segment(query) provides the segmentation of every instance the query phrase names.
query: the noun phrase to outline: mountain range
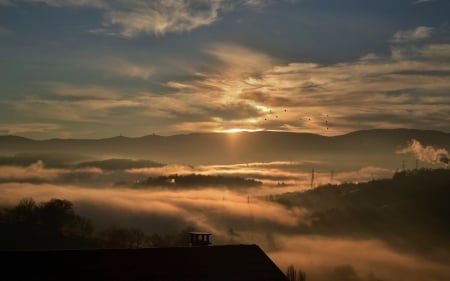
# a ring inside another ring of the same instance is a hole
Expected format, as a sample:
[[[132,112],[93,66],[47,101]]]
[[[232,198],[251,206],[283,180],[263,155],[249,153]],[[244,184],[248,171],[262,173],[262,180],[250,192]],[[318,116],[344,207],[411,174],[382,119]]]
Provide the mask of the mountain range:
[[[415,157],[396,153],[400,148],[405,147],[414,139],[420,142],[424,146],[430,146],[450,150],[450,133],[435,131],[407,129],[375,129],[354,132],[347,134],[335,136],[326,136],[303,133],[267,131],[232,133],[195,133],[169,136],[149,135],[135,138],[122,136],[100,139],[59,139],[35,140],[18,136],[6,135],[0,137],[0,155],[9,156],[21,154],[72,155],[74,159],[107,159],[116,158],[139,159],[148,159],[162,163],[179,163],[192,165],[207,164],[224,164],[281,161],[317,162],[343,168],[352,163],[357,163],[361,166],[373,165],[391,168],[400,168],[403,160],[412,161]]]

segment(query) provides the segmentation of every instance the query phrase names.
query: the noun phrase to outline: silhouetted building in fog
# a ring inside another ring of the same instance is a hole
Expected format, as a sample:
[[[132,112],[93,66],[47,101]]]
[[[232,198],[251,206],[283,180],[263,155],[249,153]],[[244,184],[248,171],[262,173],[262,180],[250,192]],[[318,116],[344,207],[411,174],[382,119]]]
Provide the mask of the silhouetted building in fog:
[[[202,232],[189,232],[190,238],[190,245],[193,246],[207,246],[211,244],[211,243],[210,239],[211,235],[210,233]]]
[[[44,280],[48,281],[59,280],[78,280],[138,281],[268,281],[288,281],[283,273],[257,245],[226,245],[224,246],[127,249],[64,250],[46,251],[9,251],[0,252],[0,260],[2,267],[2,275],[9,280]]]

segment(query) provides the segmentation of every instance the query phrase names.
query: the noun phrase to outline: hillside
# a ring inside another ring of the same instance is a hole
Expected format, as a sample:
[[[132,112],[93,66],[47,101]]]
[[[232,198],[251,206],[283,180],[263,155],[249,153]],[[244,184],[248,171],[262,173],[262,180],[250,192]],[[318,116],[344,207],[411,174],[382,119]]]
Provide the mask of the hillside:
[[[398,168],[405,156],[395,154],[398,148],[405,145],[413,138],[425,145],[440,147],[450,150],[450,134],[437,131],[429,131],[402,129],[376,130],[359,131],[344,135],[331,137],[311,134],[267,131],[248,133],[229,134],[211,133],[199,133],[183,135],[165,136],[152,135],[136,138],[118,137],[92,140],[88,139],[66,139],[34,140],[13,136],[0,136],[0,154],[10,156],[19,153],[67,153],[77,154],[82,158],[100,159],[115,158],[148,159],[162,163],[209,164],[221,164],[278,161],[320,161],[334,166],[338,163],[341,168],[356,162],[359,166],[376,165],[391,168]]]
[[[392,179],[376,180],[367,183],[334,185],[328,185],[304,192],[287,193],[278,197],[277,202],[289,207],[302,207],[309,210],[309,219],[313,222],[307,227],[303,226],[301,232],[309,234],[317,234],[331,236],[350,236],[356,238],[363,238],[376,237],[394,245],[412,251],[417,251],[424,254],[450,257],[450,226],[449,222],[450,214],[450,206],[447,202],[450,198],[450,170],[441,169],[431,170],[422,169],[396,173]]]

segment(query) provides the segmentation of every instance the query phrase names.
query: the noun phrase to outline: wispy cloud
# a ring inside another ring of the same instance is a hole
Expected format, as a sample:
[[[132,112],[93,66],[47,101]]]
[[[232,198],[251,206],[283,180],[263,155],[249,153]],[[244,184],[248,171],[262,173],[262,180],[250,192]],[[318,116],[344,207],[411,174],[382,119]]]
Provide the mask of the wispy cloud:
[[[335,175],[335,183],[343,183],[347,181],[354,182],[365,182],[372,179],[389,178],[393,175],[394,171],[385,168],[368,166],[370,167],[364,167],[357,171],[340,172]]]
[[[43,161],[37,161],[37,162],[27,167],[3,166],[0,167],[1,174],[0,181],[12,181],[17,180],[21,181],[34,180],[45,180],[47,181],[56,179],[60,174],[57,169],[45,169]]]
[[[378,127],[393,128],[406,126],[417,127],[427,127],[427,122],[432,122],[433,126],[447,122],[448,96],[443,94],[450,89],[448,78],[450,66],[444,59],[450,50],[448,44],[437,44],[415,47],[412,52],[409,46],[402,47],[397,46],[391,57],[381,57],[371,53],[357,61],[328,65],[313,63],[294,62],[283,64],[269,56],[247,48],[240,48],[226,44],[222,45],[215,44],[206,52],[217,60],[217,67],[213,67],[209,72],[195,73],[192,81],[172,81],[167,84],[179,93],[195,93],[195,97],[201,97],[205,108],[214,104],[227,104],[238,101],[244,102],[256,109],[252,116],[243,117],[237,123],[211,113],[208,121],[208,129],[216,123],[217,129],[239,127],[251,129],[292,130],[328,134],[337,134],[357,129]],[[196,126],[192,121],[185,124],[187,131]],[[436,124],[436,116],[444,118]],[[387,116],[385,108],[391,108]],[[178,128],[184,125],[178,122]],[[205,123],[205,119],[199,121]]]
[[[41,118],[48,118],[56,120],[77,121],[91,121],[107,122],[111,117],[111,111],[119,109],[135,108],[142,105],[137,99],[128,99],[124,93],[112,88],[92,85],[74,85],[70,84],[49,82],[40,84],[48,90],[51,96],[45,97],[34,97],[30,96],[23,99],[20,103],[16,104],[16,109],[22,112],[26,112],[31,115],[39,116]]]
[[[238,45],[225,43],[223,44],[215,44],[206,49],[205,52],[209,54],[221,63],[216,68],[220,73],[221,75],[232,76],[237,76],[241,77],[242,75],[252,77],[250,76],[258,75],[269,69],[275,65],[276,59],[264,53]]]
[[[3,126],[3,130],[12,133],[30,130],[58,129],[47,124],[61,124],[61,120],[109,125],[125,125],[124,114],[137,120],[142,125],[158,127],[158,133],[167,134],[201,131],[225,131],[232,129],[301,131],[329,135],[336,135],[360,129],[375,128],[396,128],[400,127],[446,129],[450,120],[449,97],[446,93],[450,90],[450,44],[434,44],[419,46],[396,45],[390,57],[369,54],[358,60],[328,65],[300,62],[283,62],[272,56],[250,48],[227,43],[210,45],[204,51],[212,63],[197,69],[193,67],[187,74],[190,78],[181,80],[173,79],[165,83],[166,90],[164,94],[143,90],[130,89],[124,90],[112,86],[80,85],[52,82],[38,84],[51,95],[29,96],[14,104],[16,111],[45,120],[33,125],[28,123],[21,126]],[[151,79],[153,69],[118,60],[118,64],[129,66],[115,71],[113,75]]]
[[[63,100],[44,98],[40,98],[28,97],[16,106],[17,110],[22,110],[33,116],[37,116],[40,118],[48,118],[63,121],[88,121],[104,123],[105,124],[113,120],[111,114],[112,110],[134,108],[140,106],[140,103],[136,101],[125,99],[98,99],[94,97],[90,99],[68,100]],[[35,107],[39,104],[39,108]]]
[[[391,38],[391,42],[396,43],[402,43],[416,41],[422,40],[427,38],[430,37],[431,33],[432,33],[433,29],[432,27],[422,26],[416,27],[418,28],[407,30],[399,31],[394,34],[392,40]]]
[[[0,124],[0,134],[10,134],[12,135],[26,133],[45,133],[61,129],[61,126],[57,124],[47,123],[22,123],[6,124],[2,123],[4,124]]]
[[[0,4],[4,3],[8,4],[9,2],[10,4],[23,2],[38,3],[44,3],[51,6],[58,7],[62,7],[66,6],[73,7],[94,7],[98,8],[101,7],[105,7],[107,4],[108,0],[0,0]]]
[[[170,32],[179,32],[192,30],[201,26],[210,25],[218,19],[219,13],[223,6],[223,1],[130,1],[122,1],[126,3],[108,9],[105,15],[105,24],[120,25],[122,35],[128,37],[132,37],[142,33],[148,33],[157,35],[161,35]]]
[[[425,57],[436,60],[443,60],[448,62],[450,59],[450,44],[431,44],[419,50],[420,53]]]
[[[57,96],[79,99],[113,99],[120,98],[121,94],[117,90],[105,87],[94,85],[83,85],[75,86],[70,84],[53,82],[42,83],[49,88],[49,92]]]
[[[148,0],[144,1],[128,0],[119,0],[115,1],[101,0],[1,0],[0,5],[5,5],[23,2],[42,3],[55,7],[86,7],[98,9],[103,12],[103,20],[104,28],[100,28],[90,31],[94,33],[103,33],[111,35],[118,34],[127,37],[134,37],[141,34],[163,35],[172,32],[187,32],[203,26],[207,26],[212,24],[220,19],[222,14],[234,9],[239,6],[244,6],[256,8],[260,8],[267,5],[271,2],[267,0],[239,0],[235,1],[227,0],[216,0],[212,1],[206,0]],[[113,28],[118,27],[117,33]]]
[[[93,174],[102,174],[103,172],[101,169],[93,167],[87,168],[61,169],[63,168],[47,168],[42,160],[40,160],[26,167],[14,166],[0,166],[0,182],[36,182],[34,181],[43,182],[51,182],[60,179],[66,175],[73,175],[82,173]]]
[[[101,55],[72,58],[70,60],[70,64],[76,67],[80,72],[91,73],[95,73],[92,75],[98,75],[103,81],[108,80],[108,84],[98,85],[87,85],[74,83],[71,85],[68,83],[59,83],[60,85],[65,84],[66,88],[71,87],[86,88],[91,87],[96,92],[108,92],[112,93],[117,92],[112,96],[125,95],[122,89],[118,90],[114,88],[117,84],[114,81],[136,80],[141,82],[146,81],[151,81],[158,72],[161,72],[159,68],[146,60],[148,58],[146,57],[137,61],[136,58],[131,59],[126,55],[134,55],[132,54],[111,55],[106,53]],[[52,93],[55,92],[55,86],[53,89],[49,89]],[[65,89],[65,93],[69,91],[69,89]],[[46,83],[51,85],[52,83]]]
[[[153,75],[155,71],[154,67],[148,65],[135,63],[126,60],[116,59],[105,59],[97,61],[93,65],[92,67],[100,69],[110,74],[121,77],[136,78],[146,80],[150,79]],[[91,62],[88,64],[92,64]]]
[[[324,163],[314,162],[272,162],[260,163],[252,163],[225,165],[203,165],[197,166],[175,165],[169,165],[162,167],[135,168],[127,169],[126,172],[130,174],[146,176],[173,175],[193,174],[231,176],[255,179],[264,183],[264,188],[259,188],[252,190],[252,194],[256,195],[277,194],[284,192],[310,189],[311,167],[316,167],[314,186],[329,184],[338,184],[346,182],[362,182],[374,179],[387,178],[391,177],[394,171],[384,168],[368,166],[358,170],[335,172],[332,176]],[[243,193],[248,190],[242,189]]]
[[[420,4],[429,2],[433,2],[435,0],[417,0],[413,3],[416,4]]]

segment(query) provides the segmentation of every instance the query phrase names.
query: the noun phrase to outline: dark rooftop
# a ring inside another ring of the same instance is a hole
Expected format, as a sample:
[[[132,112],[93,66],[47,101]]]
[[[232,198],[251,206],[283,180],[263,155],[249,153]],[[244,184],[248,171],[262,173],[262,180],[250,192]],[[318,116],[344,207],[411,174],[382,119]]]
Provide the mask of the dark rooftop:
[[[283,273],[257,245],[225,245],[223,246],[191,247],[129,249],[64,250],[44,251],[0,251],[0,260],[2,267],[2,276],[8,276],[8,280],[111,280],[118,281],[125,280],[129,281],[138,280],[143,281],[147,280],[164,281],[219,281],[223,280],[232,281],[287,281]]]

